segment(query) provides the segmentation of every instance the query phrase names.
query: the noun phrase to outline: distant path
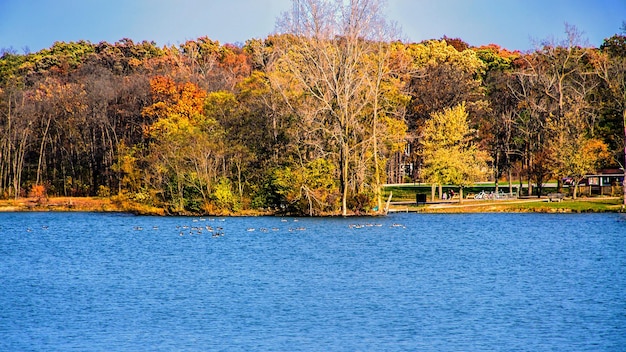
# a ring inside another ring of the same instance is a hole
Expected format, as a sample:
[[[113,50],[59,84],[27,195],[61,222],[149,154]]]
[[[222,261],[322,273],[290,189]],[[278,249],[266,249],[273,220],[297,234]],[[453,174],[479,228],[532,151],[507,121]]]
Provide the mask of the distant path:
[[[536,202],[548,202],[548,198],[530,198],[506,200],[477,200],[467,199],[462,202],[464,203],[460,205],[458,201],[449,202],[445,204],[437,203],[429,207],[434,209],[441,208],[458,208],[469,207],[486,206],[501,205],[518,204]]]
[[[383,184],[382,187],[429,187],[432,185],[429,183],[397,183],[393,184]],[[493,182],[476,182],[473,186],[480,187],[495,187]],[[544,188],[555,188],[558,186],[557,182],[547,182],[542,184]],[[504,189],[508,188],[508,183],[499,183],[498,188],[500,189]],[[446,188],[451,187],[459,187],[456,185],[441,185]],[[519,187],[519,183],[513,183],[513,187],[515,188]],[[528,188],[528,183],[522,184],[522,188]],[[534,183],[533,188],[537,187]]]
[[[531,198],[526,198],[520,199],[520,198],[508,200],[504,199],[502,200],[486,200],[464,199],[463,204],[459,204],[458,199],[448,200],[440,200],[432,202],[426,202],[425,206],[426,205],[432,208],[443,208],[466,207],[484,206],[491,205],[497,205],[515,204],[533,202],[546,202],[549,200],[546,198],[538,198],[535,197]],[[395,202],[392,202],[389,204],[398,206],[403,205],[414,205],[417,203],[414,201],[399,201]]]

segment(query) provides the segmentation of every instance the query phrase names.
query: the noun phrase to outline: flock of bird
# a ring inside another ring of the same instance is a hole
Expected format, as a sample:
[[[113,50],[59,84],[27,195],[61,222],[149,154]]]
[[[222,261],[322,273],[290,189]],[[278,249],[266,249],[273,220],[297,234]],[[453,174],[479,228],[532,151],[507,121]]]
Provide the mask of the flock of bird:
[[[222,226],[200,225],[177,225],[175,229],[179,232],[179,236],[192,235],[201,235],[205,233],[209,234],[215,238],[224,236],[224,230]],[[132,230],[139,231],[143,231],[145,227],[141,226],[134,226]],[[191,221],[195,223],[201,221],[203,222],[207,220],[206,218],[200,218],[198,219],[194,219]],[[152,226],[152,230],[159,230],[159,226]],[[224,217],[217,220],[220,221],[225,221]],[[215,219],[211,218],[210,221],[215,221]]]
[[[175,229],[179,232],[179,236],[189,236],[209,234],[214,238],[224,236],[224,228],[221,226],[216,226],[201,224],[196,224],[207,221],[213,222],[217,220],[213,218],[196,218],[192,219],[193,225],[177,225]],[[282,229],[278,227],[249,227],[245,228],[245,232],[259,232],[264,233],[273,232],[277,232]],[[360,229],[372,227],[381,227],[384,225],[380,223],[371,223],[352,223],[348,225],[348,229]],[[308,229],[304,226],[289,226],[285,229],[289,232],[304,231]],[[398,223],[394,223],[388,226],[391,228],[407,228],[403,225]],[[132,228],[136,231],[143,231],[145,227],[139,226],[135,226]],[[281,222],[285,223],[290,221],[282,217]],[[225,218],[218,218],[217,221],[225,222]],[[292,222],[296,223],[300,221],[295,217]],[[159,226],[153,226],[152,230],[158,230]]]
[[[224,230],[223,226],[218,226],[199,224],[195,224],[195,223],[208,221],[213,222],[213,221],[224,222],[226,218],[220,218],[216,219],[212,218],[207,219],[205,218],[192,218],[193,225],[177,225],[175,229],[179,232],[179,236],[188,236],[209,234],[214,238],[224,236]],[[278,231],[278,228],[274,227],[270,229],[262,227],[258,229],[261,232]],[[144,226],[134,226],[132,230],[139,231],[144,231]],[[255,228],[247,228],[246,230],[249,232],[255,231]],[[152,230],[158,230],[159,226],[153,226]],[[299,226],[298,230],[304,230],[305,228]]]
[[[44,230],[48,230],[49,228],[49,226],[45,225],[41,226],[41,229]],[[26,231],[28,232],[32,232],[33,230],[33,228],[31,227],[27,227]]]
[[[214,238],[224,236],[224,230],[223,226],[216,226],[201,224],[195,224],[198,223],[207,221],[207,218],[192,218],[193,225],[177,225],[176,228],[180,236],[209,234]],[[348,229],[360,229],[372,227],[382,227],[382,223],[371,223],[352,223],[348,225]],[[262,233],[275,232],[281,231],[279,227],[261,227],[257,228],[251,227],[244,229],[248,232],[253,232],[257,231]],[[287,226],[287,232],[301,231],[305,231],[308,229],[304,226]],[[159,226],[154,226],[145,228],[144,226],[133,226],[134,231],[154,230],[159,230]],[[388,226],[391,228],[407,228],[403,225],[398,223],[394,223]],[[208,221],[213,222],[213,221],[224,222],[226,218],[209,218]],[[42,226],[41,230],[48,230],[49,226]],[[32,232],[34,228],[28,227],[26,232]],[[280,222],[289,222],[289,220],[283,218]],[[291,222],[298,222],[299,220],[295,218]]]

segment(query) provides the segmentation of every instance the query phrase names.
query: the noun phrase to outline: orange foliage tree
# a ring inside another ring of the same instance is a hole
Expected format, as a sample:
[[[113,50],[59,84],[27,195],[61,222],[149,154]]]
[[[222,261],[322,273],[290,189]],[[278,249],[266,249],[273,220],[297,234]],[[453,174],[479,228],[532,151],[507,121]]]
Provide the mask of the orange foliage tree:
[[[150,138],[148,162],[154,166],[149,174],[153,187],[172,207],[174,211],[197,210],[206,205],[209,200],[218,176],[218,170],[224,157],[223,135],[221,126],[216,120],[205,113],[206,92],[193,83],[177,83],[167,77],[154,77],[150,83],[154,103],[143,110],[143,116],[154,118],[155,122],[146,128],[146,133]]]
[[[31,188],[29,193],[30,197],[34,197],[39,202],[47,198],[47,194],[45,185],[39,184],[33,184]]]

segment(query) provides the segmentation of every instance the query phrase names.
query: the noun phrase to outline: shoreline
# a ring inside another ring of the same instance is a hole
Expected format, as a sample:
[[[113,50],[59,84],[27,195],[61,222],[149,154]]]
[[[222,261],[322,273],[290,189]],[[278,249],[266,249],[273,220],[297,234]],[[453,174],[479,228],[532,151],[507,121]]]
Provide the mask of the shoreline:
[[[123,208],[118,204],[109,198],[89,197],[54,197],[42,199],[31,197],[5,200],[0,200],[0,212],[22,212],[37,211],[44,212],[48,211],[53,212],[69,212],[73,211],[96,212],[129,212],[129,210]]]
[[[456,202],[439,203],[425,206],[418,206],[414,205],[402,206],[397,205],[391,208],[389,212],[442,213],[551,213],[622,213],[626,211],[621,197],[614,197],[602,196],[600,197],[589,197],[579,198],[575,200],[571,199],[565,199],[559,202],[549,202],[547,198],[534,198],[507,200],[464,200],[463,205]]]
[[[524,212],[555,213],[608,212],[619,213],[625,211],[620,197],[594,197],[590,198],[567,199],[561,202],[548,202],[545,198],[506,200],[465,200],[463,204],[456,202],[437,203],[418,206],[411,202],[398,202],[390,206],[389,213],[407,212],[420,213],[499,213],[503,212],[518,213]],[[113,212],[140,215],[167,216],[194,216],[201,215],[224,216],[282,216],[284,215],[260,210],[251,210],[234,213],[206,214],[169,214],[164,209],[110,198],[92,197],[54,197],[43,199],[30,197],[7,200],[0,200],[0,212]],[[381,216],[381,214],[351,214],[348,216]],[[320,217],[329,217],[342,216],[337,214],[325,214]]]

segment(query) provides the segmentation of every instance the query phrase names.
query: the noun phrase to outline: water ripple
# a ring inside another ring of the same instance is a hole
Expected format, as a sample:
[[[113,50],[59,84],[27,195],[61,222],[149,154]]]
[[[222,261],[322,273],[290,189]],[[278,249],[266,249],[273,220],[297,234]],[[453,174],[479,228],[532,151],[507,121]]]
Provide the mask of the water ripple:
[[[244,351],[259,350],[308,351],[403,350],[410,351],[471,350],[497,351],[534,350],[616,351],[626,346],[626,224],[622,215],[604,214],[397,214],[383,218],[238,218],[138,217],[119,214],[0,213],[0,308],[0,350],[160,351],[165,350],[205,351],[210,350]]]

